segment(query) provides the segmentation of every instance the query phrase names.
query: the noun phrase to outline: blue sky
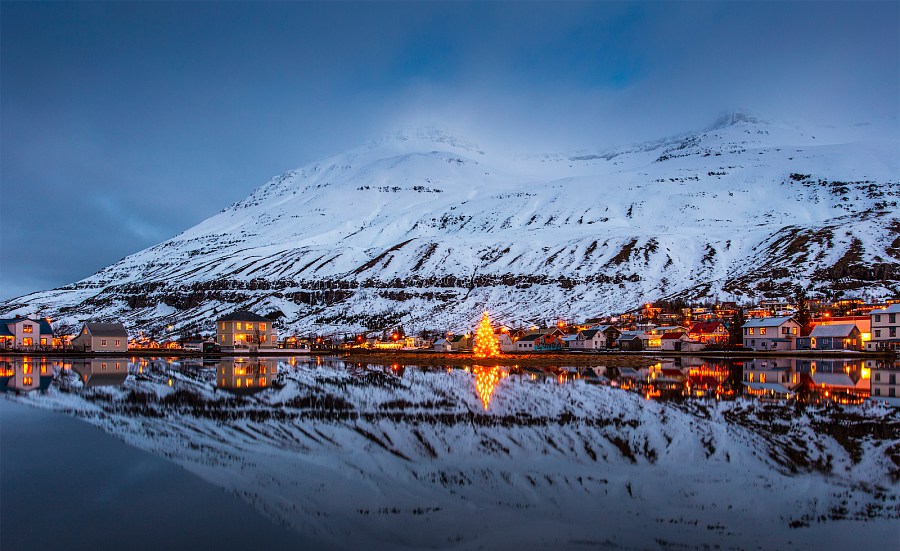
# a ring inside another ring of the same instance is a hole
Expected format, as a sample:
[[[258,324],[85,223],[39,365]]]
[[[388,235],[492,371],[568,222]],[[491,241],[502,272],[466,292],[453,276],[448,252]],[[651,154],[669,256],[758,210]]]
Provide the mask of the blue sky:
[[[0,299],[76,281],[129,254],[173,236],[240,199],[274,175],[348,149],[399,126],[440,125],[479,143],[525,151],[594,148],[654,138],[705,126],[725,110],[746,109],[763,118],[822,124],[898,119],[900,87],[900,3],[892,2],[438,3],[212,3],[30,3],[1,2],[0,17]]]

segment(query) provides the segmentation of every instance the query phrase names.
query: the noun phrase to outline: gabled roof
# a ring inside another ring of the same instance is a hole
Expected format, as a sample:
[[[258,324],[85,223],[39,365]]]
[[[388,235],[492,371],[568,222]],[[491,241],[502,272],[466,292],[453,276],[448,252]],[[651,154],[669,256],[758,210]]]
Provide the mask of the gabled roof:
[[[236,311],[219,318],[217,321],[233,321],[256,322],[265,322],[272,323],[269,319],[252,312],[241,310],[243,311]]]
[[[661,340],[677,340],[682,338],[685,334],[686,333],[680,332],[669,332],[671,333],[666,333],[661,336]]]
[[[448,339],[450,343],[456,343],[460,342],[467,337],[464,335],[455,335]]]
[[[601,332],[601,330],[599,329],[588,329],[590,330],[581,331],[580,333],[584,339],[590,339],[594,338],[595,335]]]
[[[103,323],[85,322],[84,326],[89,334],[95,337],[122,337],[127,338],[127,332],[122,323]]]
[[[544,336],[543,334],[538,333],[536,334],[529,334],[521,337],[517,342],[520,341],[533,341],[538,339]]]
[[[856,329],[857,329],[855,324],[836,324],[834,325],[817,325],[812,331],[809,336],[812,337],[847,337]]]
[[[712,322],[700,322],[696,323],[689,329],[689,333],[694,334],[702,334],[713,333],[719,330],[720,327],[724,329],[724,324],[718,321],[714,321]]]
[[[777,317],[755,318],[748,321],[741,328],[771,327],[778,327],[789,321],[796,321],[790,316],[780,316],[782,317]]]
[[[11,337],[15,337],[14,333],[9,330],[8,325],[9,324],[13,323],[14,320],[10,319],[0,319],[0,336]]]
[[[883,314],[900,313],[900,304],[893,304],[885,308],[873,310],[869,314]]]

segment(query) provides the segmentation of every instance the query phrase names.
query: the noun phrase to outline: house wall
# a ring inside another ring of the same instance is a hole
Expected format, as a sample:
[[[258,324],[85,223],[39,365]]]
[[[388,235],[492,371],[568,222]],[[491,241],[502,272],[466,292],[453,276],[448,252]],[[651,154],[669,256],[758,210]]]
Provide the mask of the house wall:
[[[42,346],[39,339],[41,339],[39,322],[25,318],[17,321],[10,326],[10,328],[14,334],[13,346],[17,348],[34,348]],[[49,346],[53,343],[51,338],[43,346]]]
[[[89,347],[91,351],[100,352],[126,352],[127,350],[128,341],[127,336],[101,337],[91,335]]]
[[[246,347],[275,348],[277,344],[277,334],[272,322],[228,321],[218,321],[217,326],[217,343],[223,347]],[[257,343],[257,336],[261,342]]]
[[[870,377],[871,389],[871,398],[900,397],[900,370],[872,369]]]
[[[876,343],[887,340],[900,338],[900,313],[883,313],[879,314],[873,313],[870,315],[871,323],[871,342]]]

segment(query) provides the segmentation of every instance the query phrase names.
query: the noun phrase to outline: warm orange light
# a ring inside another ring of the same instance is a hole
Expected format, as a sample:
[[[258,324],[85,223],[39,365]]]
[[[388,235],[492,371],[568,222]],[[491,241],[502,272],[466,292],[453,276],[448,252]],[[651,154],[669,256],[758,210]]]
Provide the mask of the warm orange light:
[[[488,313],[485,310],[476,332],[475,339],[475,343],[473,351],[475,356],[480,358],[489,357],[495,357],[500,354],[499,345],[499,341],[492,327]]]
[[[485,410],[488,410],[489,403],[496,386],[499,381],[500,377],[499,373],[500,371],[499,367],[486,367],[477,365],[472,367],[476,378],[476,390],[483,403]]]

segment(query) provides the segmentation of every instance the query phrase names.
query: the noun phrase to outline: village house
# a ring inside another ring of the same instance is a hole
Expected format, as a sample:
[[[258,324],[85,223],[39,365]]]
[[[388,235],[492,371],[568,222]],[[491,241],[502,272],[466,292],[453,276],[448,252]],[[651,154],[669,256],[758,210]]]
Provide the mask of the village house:
[[[516,351],[516,346],[512,336],[507,332],[502,332],[498,337],[499,347],[501,352],[510,353]]]
[[[729,338],[729,332],[726,326],[721,322],[715,320],[710,322],[701,322],[693,324],[687,334],[694,340],[710,345],[727,345]]]
[[[128,345],[128,335],[123,323],[103,323],[85,322],[81,331],[71,342],[73,348],[77,350],[96,352],[126,352]]]
[[[693,340],[684,332],[673,332],[664,334],[660,337],[661,343],[660,350],[667,351],[676,351],[695,352],[703,349],[706,346],[698,341]]]
[[[900,304],[893,304],[885,308],[872,310],[870,316],[871,339],[865,348],[868,350],[888,349],[897,350],[900,346]]]
[[[591,330],[597,330],[598,334],[594,339],[600,339],[598,348],[614,348],[616,339],[621,335],[621,331],[611,325],[604,324],[602,325],[594,325],[589,328]]]
[[[452,351],[452,346],[448,338],[439,338],[434,342],[433,347],[434,352],[448,352]]]
[[[817,325],[812,331],[808,337],[797,338],[797,349],[826,350],[861,350],[862,346],[861,333],[855,324],[837,324],[833,325]]]
[[[640,351],[644,349],[644,343],[647,336],[643,331],[622,331],[620,335],[616,340],[616,347],[621,350],[630,351]]]
[[[471,349],[471,337],[467,333],[462,335],[449,335],[445,338],[438,339],[433,346],[433,350],[437,352],[452,352],[467,351]]]
[[[35,320],[23,317],[16,317],[8,319],[0,319],[0,348],[7,349],[25,349],[46,348],[52,346],[53,340],[52,329],[47,321],[43,319]]]
[[[247,349],[251,350],[272,349],[276,348],[278,341],[276,331],[272,322],[267,318],[248,311],[238,311],[219,318],[216,323],[217,333],[217,344],[224,350]]]
[[[794,340],[799,336],[800,326],[791,316],[779,317],[755,318],[748,321],[742,326],[744,347],[757,351],[794,350]]]

